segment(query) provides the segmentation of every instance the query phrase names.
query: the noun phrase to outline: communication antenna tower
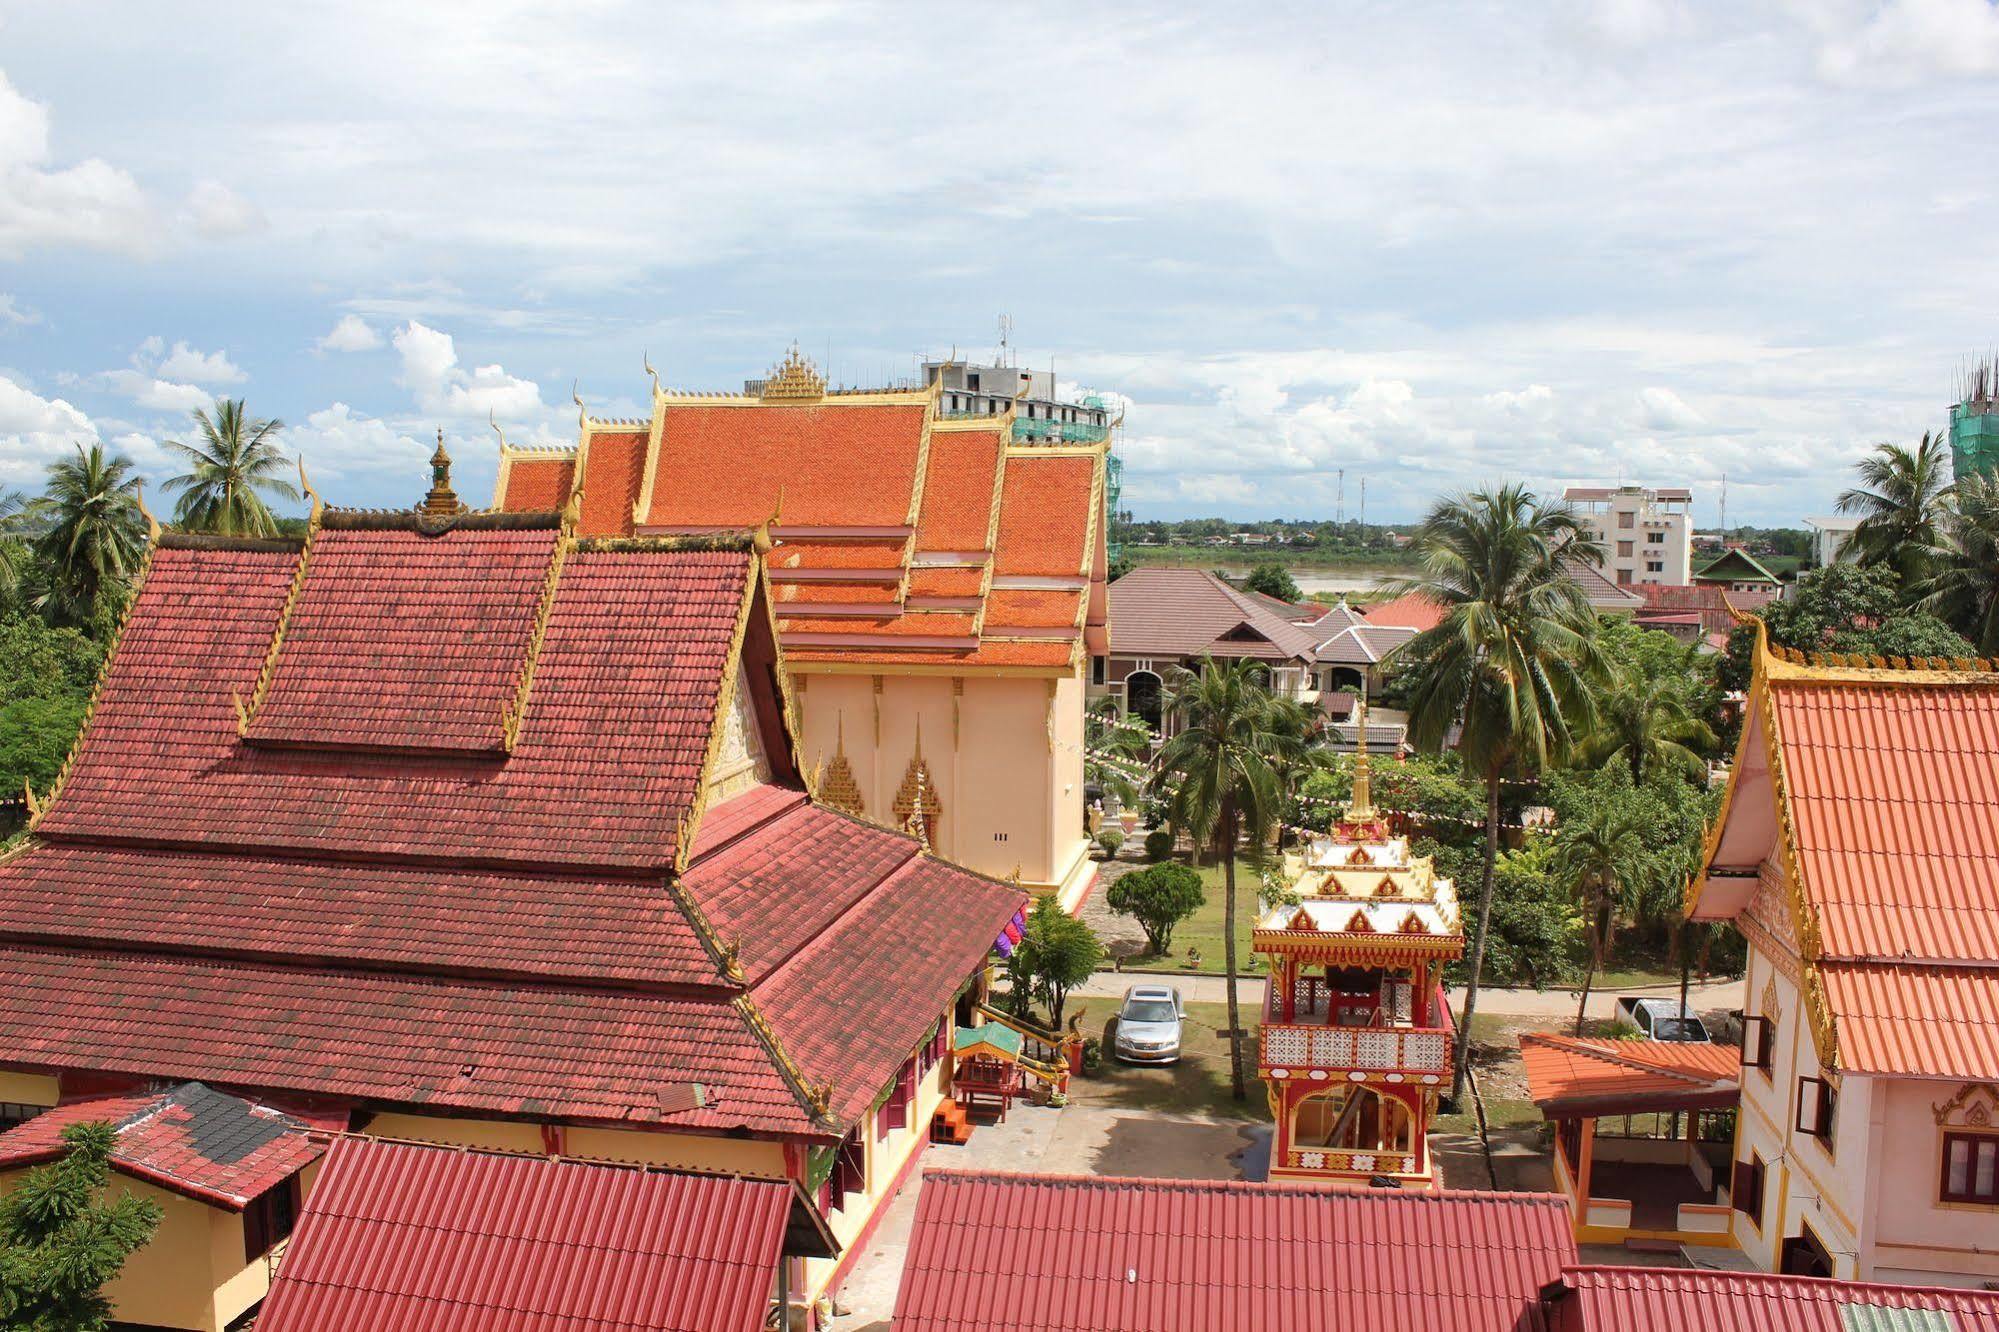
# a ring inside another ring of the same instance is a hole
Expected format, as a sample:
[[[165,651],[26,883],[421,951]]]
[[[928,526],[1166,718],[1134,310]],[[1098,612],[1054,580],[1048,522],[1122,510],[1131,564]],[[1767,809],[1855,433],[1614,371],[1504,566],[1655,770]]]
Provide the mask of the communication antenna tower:
[[[1003,367],[1012,365],[1008,358],[1014,322],[1009,314],[1000,314],[998,318],[999,348],[996,364]]]
[[[1725,545],[1727,534],[1726,510],[1727,496],[1727,480],[1725,472],[1721,477],[1720,496],[1720,513],[1719,517],[1720,535]]]
[[[1366,492],[1367,484],[1364,474],[1360,479],[1359,514],[1359,521],[1364,528],[1366,522],[1365,514],[1366,502]]]
[[[1336,523],[1343,526],[1346,520],[1344,504],[1344,468],[1336,470]]]

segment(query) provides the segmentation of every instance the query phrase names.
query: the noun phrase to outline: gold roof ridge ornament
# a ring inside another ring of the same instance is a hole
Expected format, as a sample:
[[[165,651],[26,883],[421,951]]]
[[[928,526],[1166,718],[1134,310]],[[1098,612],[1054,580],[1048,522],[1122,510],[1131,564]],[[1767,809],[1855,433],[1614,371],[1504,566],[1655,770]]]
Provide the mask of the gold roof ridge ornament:
[[[1374,819],[1376,812],[1371,802],[1367,725],[1367,702],[1363,685],[1356,711],[1356,762],[1351,797],[1347,811],[1348,821],[1356,823]]]
[[[140,477],[135,490],[135,506],[147,525],[149,541],[156,546],[159,541],[163,530],[161,524],[145,503],[144,494],[144,478]]]
[[[323,499],[309,481],[302,453],[296,459],[301,491],[310,502],[308,521],[309,527],[317,528],[322,521],[325,510]]]
[[[801,352],[795,340],[784,357],[766,378],[759,397],[765,401],[818,401],[826,396],[826,379]]]
[[[642,352],[642,364],[645,372],[651,379],[652,397],[655,403],[665,396],[658,371],[651,365],[648,352]]]
[[[461,502],[452,488],[450,475],[451,459],[445,446],[441,425],[437,430],[437,446],[431,458],[432,487],[418,507],[416,512],[427,517],[449,517],[467,512],[467,507]]]

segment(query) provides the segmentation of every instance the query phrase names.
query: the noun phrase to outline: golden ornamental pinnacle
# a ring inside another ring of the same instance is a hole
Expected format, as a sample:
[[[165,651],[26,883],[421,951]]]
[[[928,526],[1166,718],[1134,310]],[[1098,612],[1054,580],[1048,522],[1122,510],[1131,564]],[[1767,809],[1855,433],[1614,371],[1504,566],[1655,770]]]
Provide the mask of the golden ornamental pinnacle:
[[[1351,798],[1346,815],[1350,822],[1360,822],[1374,819],[1375,811],[1371,803],[1367,725],[1367,701],[1363,684],[1356,711],[1356,761]]]
[[[802,354],[794,343],[782,360],[765,380],[760,396],[765,400],[815,401],[825,396],[826,380]]]
[[[450,475],[451,460],[444,444],[441,426],[437,432],[437,446],[430,460],[433,479],[431,488],[418,508],[419,512],[429,516],[449,516],[466,512],[466,506],[460,502],[451,486]]]

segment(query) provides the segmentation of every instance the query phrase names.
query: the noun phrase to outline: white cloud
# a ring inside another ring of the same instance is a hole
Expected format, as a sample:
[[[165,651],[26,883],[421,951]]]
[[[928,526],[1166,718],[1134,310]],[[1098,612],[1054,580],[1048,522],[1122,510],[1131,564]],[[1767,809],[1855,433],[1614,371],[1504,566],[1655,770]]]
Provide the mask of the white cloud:
[[[305,459],[316,489],[325,490],[325,482],[345,480],[376,474],[418,474],[429,456],[430,449],[420,440],[385,421],[359,413],[343,402],[337,402],[308,416],[303,424],[294,424],[285,431],[285,442]]]
[[[15,488],[39,489],[47,463],[69,452],[77,442],[88,443],[98,439],[97,428],[83,411],[62,398],[45,398],[12,379],[0,375],[0,484]]]
[[[348,314],[341,317],[327,334],[314,345],[319,352],[362,352],[380,348],[384,344],[381,335],[358,315]]]
[[[19,305],[10,293],[0,292],[0,327],[33,325],[42,322],[42,317],[38,312]]]
[[[222,239],[264,230],[269,225],[266,217],[255,205],[223,183],[209,178],[199,182],[188,195],[183,211],[184,220],[198,235],[208,239]]]
[[[1858,6],[1848,3],[1815,3],[1805,10],[1806,21],[1818,30],[1822,42],[1817,61],[1820,74],[1835,83],[1896,86],[1910,86],[1935,77],[1974,77],[1999,73],[1999,7],[1990,0],[1890,0]]]
[[[468,372],[460,367],[452,336],[413,320],[394,333],[392,342],[403,360],[400,381],[411,392],[420,410],[430,416],[458,419],[496,417],[503,420],[534,420],[546,414],[535,383],[512,376],[497,364],[477,367]]]
[[[18,256],[40,246],[71,245],[144,253],[156,240],[157,220],[139,185],[126,171],[93,157],[59,169],[50,165],[49,118],[47,108],[19,93],[0,70],[0,257]]]
[[[246,381],[247,375],[230,361],[225,350],[205,354],[191,347],[185,341],[176,341],[171,352],[154,368],[160,377],[204,384],[235,384]]]
[[[211,406],[215,395],[196,385],[165,380],[140,370],[119,369],[105,372],[100,377],[106,386],[143,408],[180,415]]]
[[[1637,394],[1641,423],[1648,429],[1666,431],[1680,431],[1696,429],[1707,424],[1706,418],[1671,389],[1657,386],[1647,386]]]

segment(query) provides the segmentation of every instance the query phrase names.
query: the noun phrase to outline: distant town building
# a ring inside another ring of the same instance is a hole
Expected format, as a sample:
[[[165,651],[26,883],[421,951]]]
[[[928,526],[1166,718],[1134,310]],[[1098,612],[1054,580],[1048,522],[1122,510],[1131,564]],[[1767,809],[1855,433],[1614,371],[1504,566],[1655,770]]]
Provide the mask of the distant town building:
[[[1102,398],[1091,395],[1077,402],[1061,401],[1054,372],[1033,370],[1016,365],[974,364],[968,361],[950,359],[924,362],[922,385],[940,387],[938,410],[941,416],[998,416],[1015,409],[1014,438],[1022,442],[1033,439],[1086,443],[1104,442],[1112,421],[1110,411]]]
[[[1861,519],[1842,515],[1824,515],[1805,518],[1804,522],[1814,535],[1813,560],[1814,567],[1825,568],[1849,556],[1845,553]]]
[[[1575,486],[1564,491],[1564,500],[1575,507],[1605,551],[1604,571],[1616,584],[1684,584],[1691,581],[1691,491],[1685,488],[1650,489],[1638,486],[1608,488]]]
[[[1958,480],[1975,474],[1989,477],[1999,474],[1999,359],[1990,359],[1971,370],[1966,376],[1960,400],[1952,406],[1950,414],[1953,475]]]
[[[1782,589],[1781,580],[1745,549],[1739,546],[1732,546],[1718,558],[1694,575],[1692,581],[1697,586],[1717,587],[1730,593],[1774,593]]]

